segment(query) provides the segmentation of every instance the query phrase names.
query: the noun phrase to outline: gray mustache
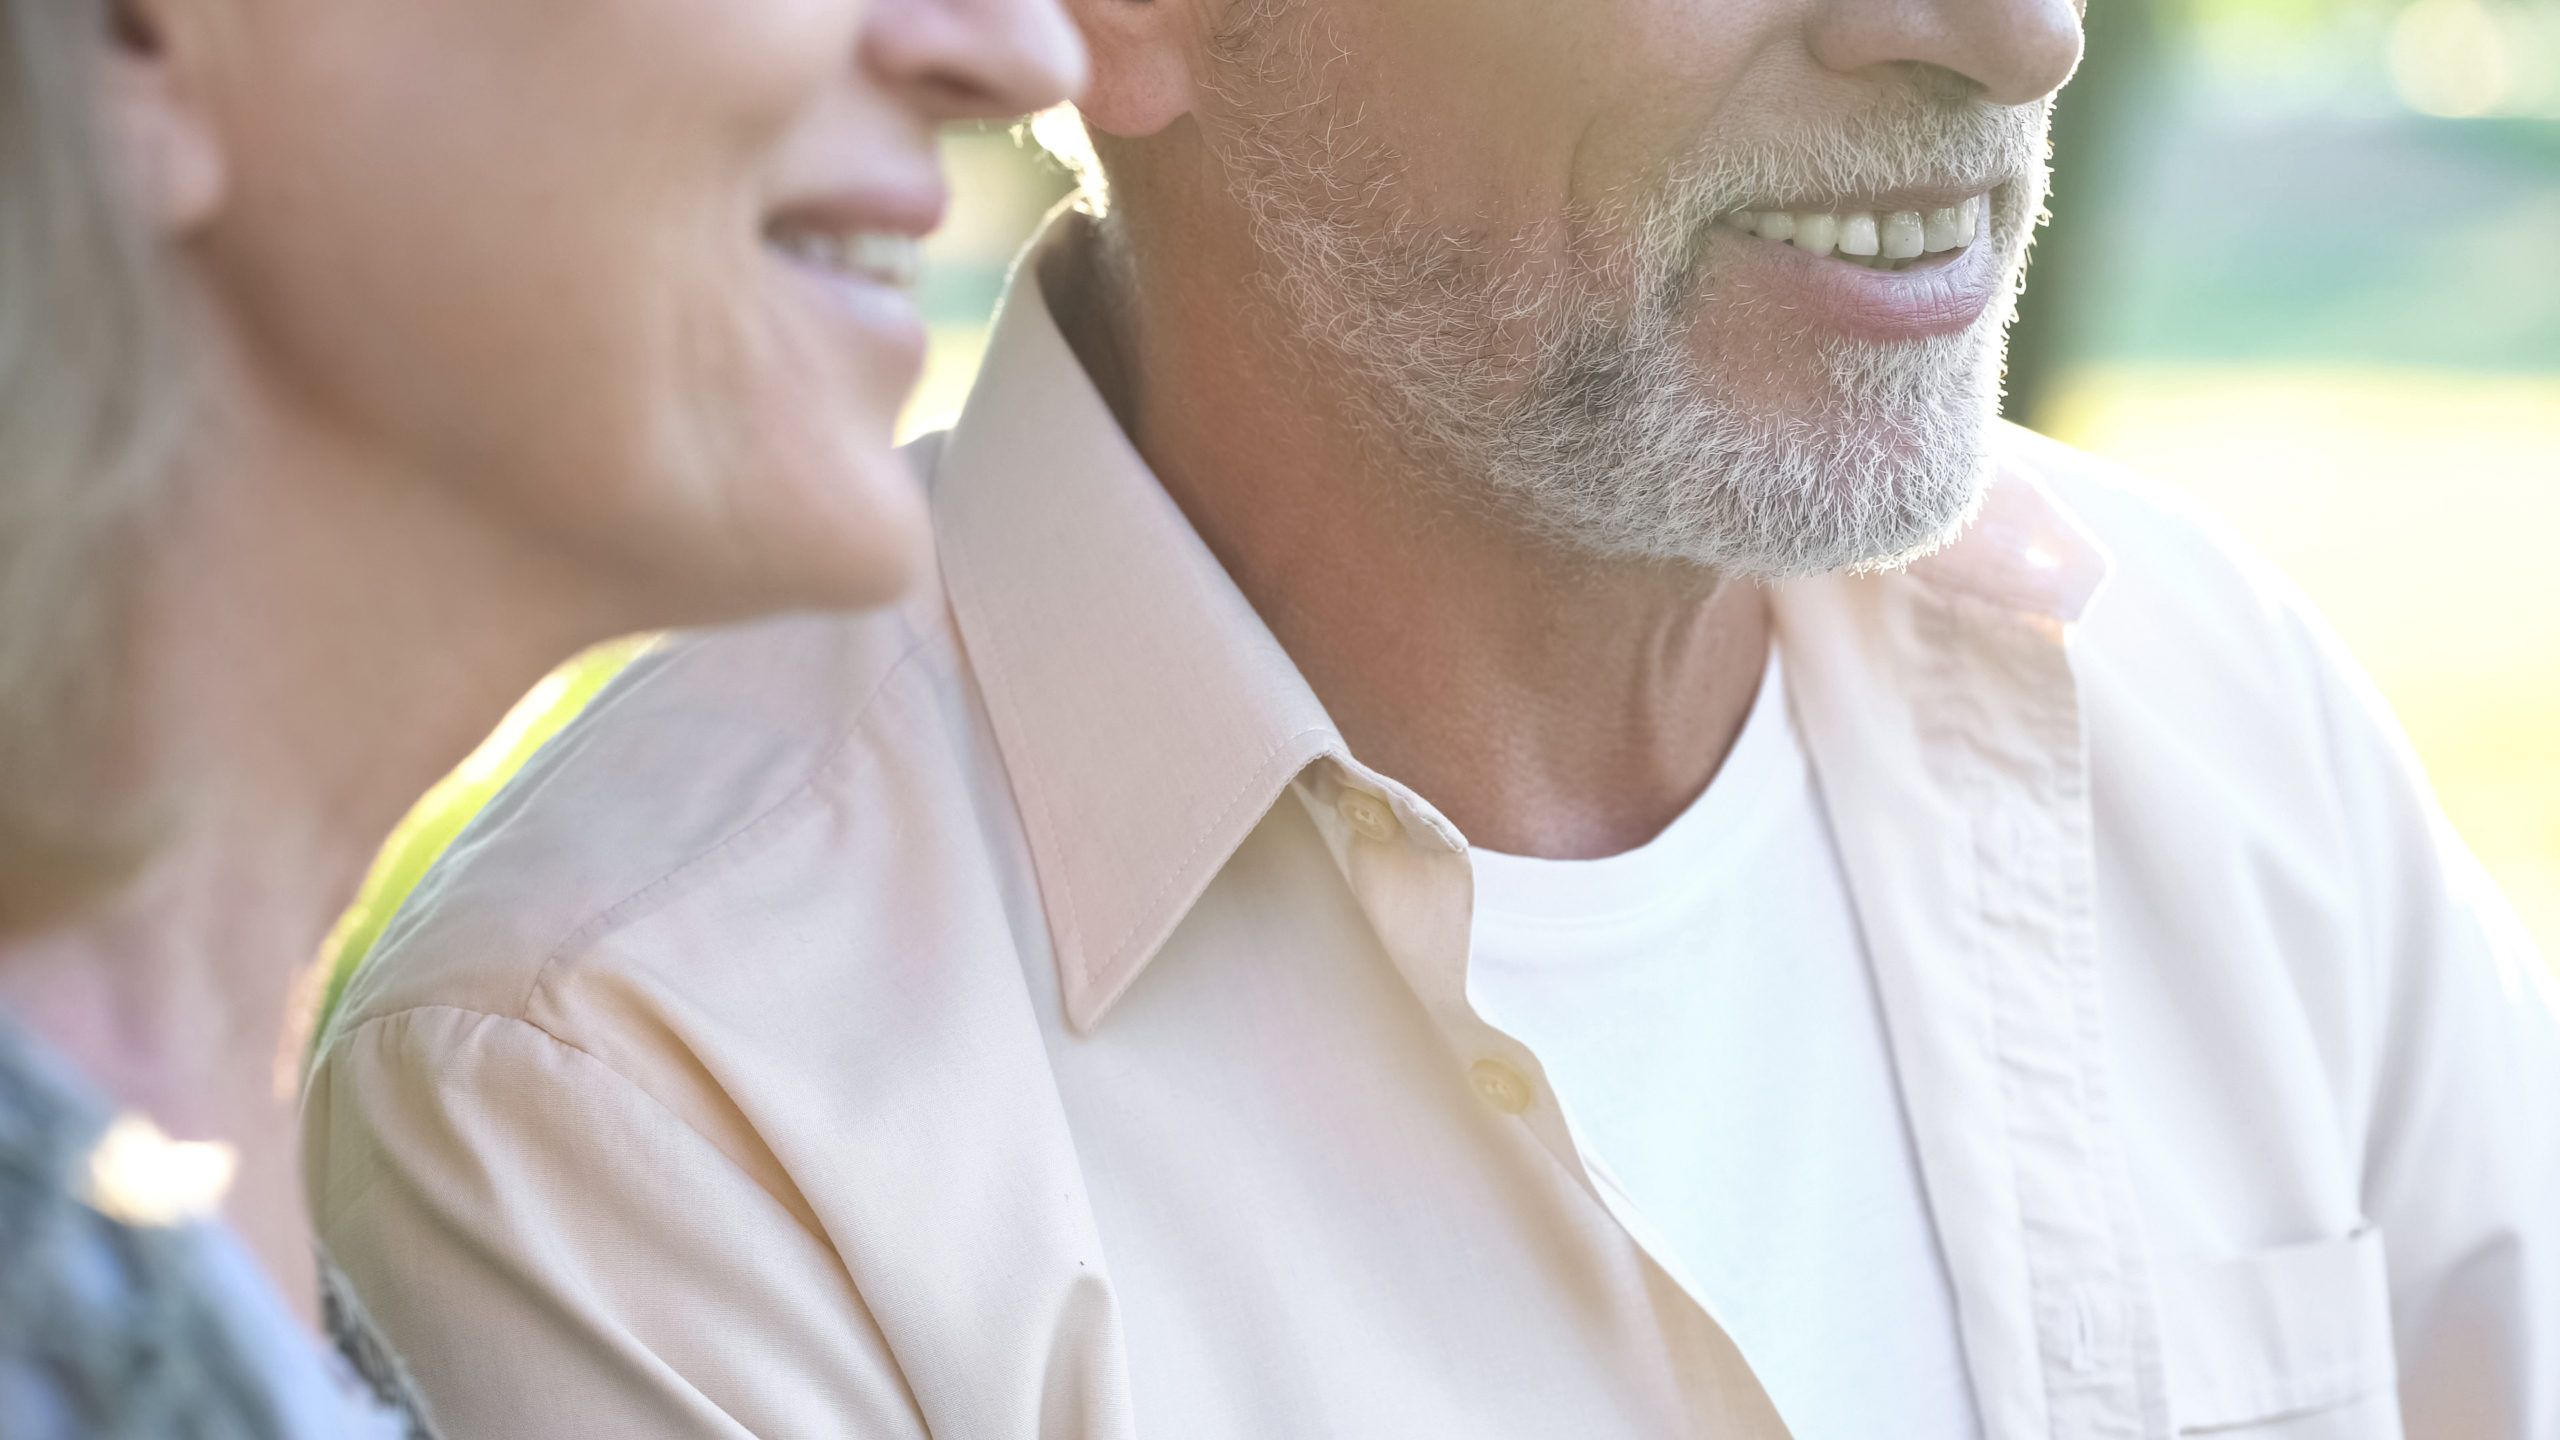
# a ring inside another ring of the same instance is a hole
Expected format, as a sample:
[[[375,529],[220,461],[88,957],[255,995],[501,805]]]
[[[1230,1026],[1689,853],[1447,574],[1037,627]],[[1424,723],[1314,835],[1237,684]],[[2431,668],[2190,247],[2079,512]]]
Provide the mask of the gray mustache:
[[[1666,205],[1656,214],[1686,229],[1742,207],[1820,208],[1825,202],[1902,190],[1956,185],[1990,187],[2042,180],[2049,148],[2050,106],[1996,107],[1969,101],[1956,104],[1917,97],[1809,127],[1801,126],[1728,146],[1676,168],[1665,187]]]

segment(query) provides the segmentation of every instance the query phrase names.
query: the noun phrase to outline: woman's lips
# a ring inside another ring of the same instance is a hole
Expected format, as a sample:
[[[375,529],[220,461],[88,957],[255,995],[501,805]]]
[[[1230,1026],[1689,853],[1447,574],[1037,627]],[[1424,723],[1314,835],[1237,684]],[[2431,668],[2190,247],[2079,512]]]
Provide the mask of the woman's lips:
[[[871,229],[832,230],[777,225],[767,233],[767,244],[794,262],[819,272],[865,279],[895,289],[911,289],[920,274],[922,245],[914,235]]]
[[[911,239],[896,251],[886,254],[858,235],[825,244],[768,242],[767,251],[789,284],[793,306],[816,318],[839,337],[881,383],[911,384],[923,365],[928,333],[913,287],[916,276]]]
[[[765,222],[763,246],[824,318],[876,364],[885,362],[904,384],[921,368],[926,342],[925,327],[914,291],[921,272],[923,237],[938,223],[947,205],[941,184],[917,182],[902,186],[855,187],[807,195],[779,209]]]

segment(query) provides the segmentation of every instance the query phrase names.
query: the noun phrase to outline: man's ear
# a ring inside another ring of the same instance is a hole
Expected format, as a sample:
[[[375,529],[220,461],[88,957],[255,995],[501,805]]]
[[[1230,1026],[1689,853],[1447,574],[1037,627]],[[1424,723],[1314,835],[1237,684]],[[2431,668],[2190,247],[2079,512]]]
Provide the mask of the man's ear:
[[[1191,56],[1202,0],[1067,0],[1086,38],[1091,55],[1091,81],[1076,107],[1088,125],[1100,132],[1125,139],[1154,134],[1190,111],[1194,101]]]
[[[204,227],[220,207],[227,182],[225,154],[203,76],[204,36],[172,12],[181,7],[170,0],[110,0],[108,42],[102,54],[100,88],[108,157],[116,166],[137,214],[166,238],[178,238]]]

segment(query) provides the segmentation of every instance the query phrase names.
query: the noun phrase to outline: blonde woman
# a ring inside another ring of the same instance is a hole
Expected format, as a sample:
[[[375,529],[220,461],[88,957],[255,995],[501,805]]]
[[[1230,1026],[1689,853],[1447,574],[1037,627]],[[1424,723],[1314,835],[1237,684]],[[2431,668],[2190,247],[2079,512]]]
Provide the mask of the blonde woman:
[[[612,634],[789,608],[862,606],[894,595],[922,553],[923,506],[889,439],[923,341],[908,289],[917,241],[942,213],[936,125],[1042,107],[1073,87],[1082,59],[1052,0],[378,0],[0,0],[0,1435],[293,1435],[397,1433],[402,1420],[322,1354],[322,1289],[294,1174],[288,992],[397,813],[554,661]]]

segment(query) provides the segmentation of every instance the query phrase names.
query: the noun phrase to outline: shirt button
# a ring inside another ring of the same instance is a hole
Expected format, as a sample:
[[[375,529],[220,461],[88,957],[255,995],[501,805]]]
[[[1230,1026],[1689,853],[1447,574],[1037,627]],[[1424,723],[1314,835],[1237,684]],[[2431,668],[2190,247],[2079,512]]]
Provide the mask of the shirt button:
[[[1354,788],[1344,788],[1338,801],[1339,812],[1356,833],[1369,840],[1383,843],[1397,838],[1402,831],[1388,803],[1368,792]]]
[[[1498,1061],[1488,1059],[1475,1062],[1470,1071],[1471,1083],[1481,1099],[1492,1108],[1507,1115],[1518,1115],[1529,1109],[1534,1097],[1530,1084],[1516,1070]]]

